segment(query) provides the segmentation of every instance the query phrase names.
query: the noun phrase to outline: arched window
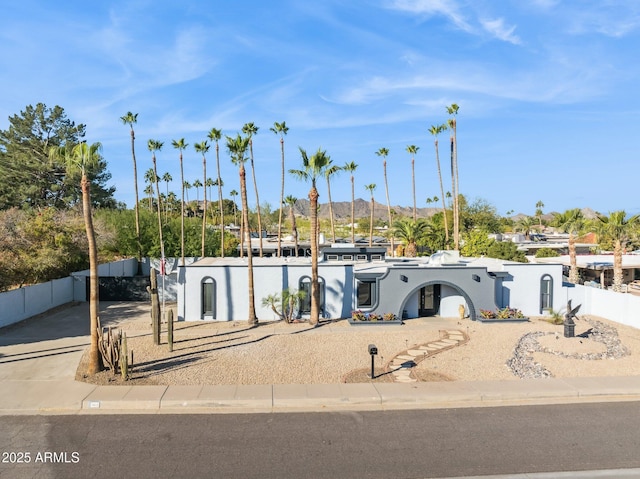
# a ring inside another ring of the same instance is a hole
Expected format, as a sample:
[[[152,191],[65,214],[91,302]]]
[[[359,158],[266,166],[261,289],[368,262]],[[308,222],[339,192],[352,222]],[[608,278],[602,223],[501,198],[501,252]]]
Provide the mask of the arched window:
[[[298,286],[299,291],[303,291],[306,293],[304,298],[300,301],[300,309],[299,311],[301,315],[310,314],[311,310],[311,277],[305,276],[300,278]],[[320,301],[319,308],[322,314],[325,308],[325,283],[323,278],[319,276],[318,280],[320,291]]]
[[[553,308],[553,278],[548,274],[546,274],[541,277],[540,284],[540,313],[547,311],[551,311]]]
[[[201,291],[202,319],[215,319],[216,315],[216,284],[214,278],[207,277],[202,280],[201,287]]]

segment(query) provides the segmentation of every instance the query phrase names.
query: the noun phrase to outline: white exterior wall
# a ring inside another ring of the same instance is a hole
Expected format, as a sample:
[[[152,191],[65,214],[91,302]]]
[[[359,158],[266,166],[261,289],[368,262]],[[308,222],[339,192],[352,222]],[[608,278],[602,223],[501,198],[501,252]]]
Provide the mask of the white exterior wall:
[[[468,307],[465,299],[453,288],[447,285],[441,285],[441,299],[440,303],[439,316],[444,317],[459,317],[459,305],[464,305],[466,314],[468,314]]]
[[[580,285],[572,285],[564,288],[564,291],[566,300],[572,299],[572,307],[582,305],[578,313],[578,317],[583,314],[590,314],[603,317],[613,321],[640,329],[640,296],[626,293],[617,293],[612,291]],[[562,309],[566,310],[566,301]]]
[[[208,265],[186,267],[184,273],[184,281],[178,280],[178,291],[182,290],[184,294],[178,294],[178,320],[195,321],[202,320],[201,308],[202,302],[201,294],[203,280],[209,276],[216,282],[216,312],[214,320],[221,321],[244,320],[248,318],[248,273],[246,265],[221,265],[214,266]],[[254,294],[256,314],[260,320],[275,320],[279,319],[269,306],[262,306],[262,299],[269,295],[279,293],[286,288],[298,289],[299,280],[304,277],[311,277],[311,264],[285,264],[254,265]],[[344,301],[345,294],[352,296],[351,264],[319,264],[319,276],[325,280],[325,316],[332,318],[340,318],[350,314],[349,301]]]
[[[503,280],[503,302],[510,307],[521,310],[525,316],[540,316],[540,290],[541,278],[547,274],[553,278],[553,310],[557,311],[566,306],[566,293],[563,293],[562,282],[562,264],[531,264],[512,263],[505,265],[505,270],[508,271],[510,277]]]

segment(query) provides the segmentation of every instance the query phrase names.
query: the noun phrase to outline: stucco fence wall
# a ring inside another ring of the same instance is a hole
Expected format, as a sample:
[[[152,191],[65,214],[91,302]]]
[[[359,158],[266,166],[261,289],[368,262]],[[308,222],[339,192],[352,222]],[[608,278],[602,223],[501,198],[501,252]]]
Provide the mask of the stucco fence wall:
[[[68,277],[0,293],[0,327],[4,327],[45,312],[53,308],[75,301],[87,301],[86,292],[89,275],[89,270],[74,273]],[[133,258],[99,265],[99,277],[132,277],[137,274],[138,264],[137,259]],[[175,299],[175,273],[167,276],[166,281],[167,300]],[[159,261],[146,259],[142,263],[142,275],[148,275],[151,267],[159,268]],[[169,271],[178,260],[170,260],[168,269]]]
[[[567,300],[572,300],[572,307],[582,305],[577,315],[589,314],[606,318],[613,321],[640,329],[640,297],[632,294],[618,293],[612,291],[580,285],[564,286]],[[562,311],[566,310],[566,304],[565,306]]]

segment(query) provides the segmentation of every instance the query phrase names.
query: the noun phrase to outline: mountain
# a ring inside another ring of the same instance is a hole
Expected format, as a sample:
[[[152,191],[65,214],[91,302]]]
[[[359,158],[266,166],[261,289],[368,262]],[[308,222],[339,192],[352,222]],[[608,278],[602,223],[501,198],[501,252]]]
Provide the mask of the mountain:
[[[334,218],[337,220],[344,220],[349,221],[351,217],[351,202],[346,202],[333,202],[333,208]],[[368,218],[370,215],[370,201],[359,198],[354,201],[354,214],[356,219],[361,218]],[[310,209],[310,202],[306,199],[299,199],[294,206],[294,211],[297,216],[309,217]],[[413,207],[391,206],[392,212],[395,217],[400,216],[413,217]],[[375,219],[387,219],[388,214],[386,205],[375,201],[374,212]],[[430,217],[441,210],[438,208],[417,208],[417,217],[422,218]],[[329,203],[321,203],[319,206],[319,218],[329,218]]]

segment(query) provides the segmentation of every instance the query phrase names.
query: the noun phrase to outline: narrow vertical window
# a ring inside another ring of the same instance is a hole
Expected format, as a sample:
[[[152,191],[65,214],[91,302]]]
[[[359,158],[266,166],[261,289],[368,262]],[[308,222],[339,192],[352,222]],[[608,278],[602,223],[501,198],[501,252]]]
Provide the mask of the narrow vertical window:
[[[553,310],[553,278],[547,274],[541,277],[540,284],[540,312],[549,311]]]
[[[307,276],[300,278],[298,287],[299,291],[305,291],[305,296],[300,302],[300,314],[310,314],[311,308],[311,297],[312,293],[311,288],[311,279]],[[319,308],[321,312],[325,310],[325,284],[323,278],[319,277],[318,279],[320,291],[320,301]]]
[[[215,299],[215,281],[211,278],[206,278],[202,283],[202,315],[203,319],[206,318],[214,319],[216,315],[215,306],[216,306]]]

